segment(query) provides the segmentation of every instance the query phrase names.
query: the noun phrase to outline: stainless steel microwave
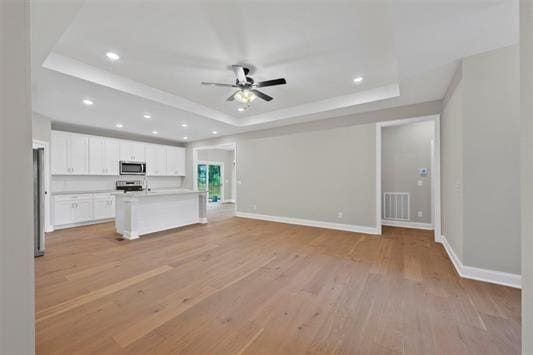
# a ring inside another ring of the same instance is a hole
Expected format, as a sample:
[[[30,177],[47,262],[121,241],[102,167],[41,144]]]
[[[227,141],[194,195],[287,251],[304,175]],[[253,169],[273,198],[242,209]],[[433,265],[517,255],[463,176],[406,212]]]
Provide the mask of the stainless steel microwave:
[[[120,173],[120,175],[146,175],[146,163],[144,162],[126,161],[120,161],[119,169]]]

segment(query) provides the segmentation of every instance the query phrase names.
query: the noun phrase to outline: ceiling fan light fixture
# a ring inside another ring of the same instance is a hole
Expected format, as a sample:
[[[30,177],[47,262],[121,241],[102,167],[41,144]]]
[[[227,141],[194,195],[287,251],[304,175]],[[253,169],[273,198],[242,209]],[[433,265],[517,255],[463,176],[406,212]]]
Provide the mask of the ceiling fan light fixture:
[[[249,90],[245,89],[237,92],[234,96],[235,99],[241,103],[245,104],[249,104],[257,98],[256,94]]]

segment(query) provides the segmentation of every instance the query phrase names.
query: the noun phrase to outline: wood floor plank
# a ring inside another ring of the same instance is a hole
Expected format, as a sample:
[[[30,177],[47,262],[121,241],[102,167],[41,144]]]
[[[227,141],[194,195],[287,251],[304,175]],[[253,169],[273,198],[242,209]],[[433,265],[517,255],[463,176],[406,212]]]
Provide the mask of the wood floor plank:
[[[36,260],[36,350],[37,354],[275,354],[383,353],[391,354],[520,354],[520,290],[459,278],[441,245],[434,242],[431,231],[384,227],[382,237],[233,217],[227,205],[220,205],[210,212],[217,215],[206,225],[197,225],[153,234],[134,241],[119,241],[112,223],[62,230],[49,234],[47,242],[47,255]]]

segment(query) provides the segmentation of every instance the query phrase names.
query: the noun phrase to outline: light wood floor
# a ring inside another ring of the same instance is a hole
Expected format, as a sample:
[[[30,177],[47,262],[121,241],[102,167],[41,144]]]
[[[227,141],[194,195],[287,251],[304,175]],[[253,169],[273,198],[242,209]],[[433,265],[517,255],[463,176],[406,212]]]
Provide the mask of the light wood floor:
[[[135,241],[119,241],[111,223],[54,232],[48,236],[46,256],[36,259],[36,344],[38,354],[177,354],[294,354],[307,353],[396,354],[518,354],[520,350],[520,290],[461,279],[456,274],[442,247],[434,243],[429,232],[385,227],[383,237],[237,218],[219,218],[207,225],[198,225],[145,237]]]

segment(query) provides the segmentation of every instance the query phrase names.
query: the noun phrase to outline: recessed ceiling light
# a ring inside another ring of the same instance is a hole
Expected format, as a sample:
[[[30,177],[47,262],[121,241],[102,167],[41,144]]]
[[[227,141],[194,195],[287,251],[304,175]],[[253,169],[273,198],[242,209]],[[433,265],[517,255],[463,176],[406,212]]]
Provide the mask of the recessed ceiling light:
[[[94,102],[90,99],[86,98],[82,100],[82,103],[87,106],[90,106],[94,104]]]
[[[364,78],[362,76],[358,76],[354,78],[353,81],[354,83],[359,84],[363,82]]]
[[[183,123],[182,122],[181,127],[185,128],[189,126],[188,125],[187,123]]]
[[[211,133],[214,135],[218,134],[219,133],[215,130],[214,129]]]
[[[239,107],[237,110],[240,112],[243,112],[247,109],[243,107]]]
[[[187,140],[188,138],[189,137],[185,136],[184,135],[183,140]]]
[[[151,119],[151,115],[149,113],[145,113],[144,115],[143,113],[143,117],[146,119]]]
[[[153,132],[152,130],[152,134],[156,135],[160,133],[159,132],[154,130]]]
[[[123,124],[119,123],[117,123],[116,126],[118,128],[123,128]]]
[[[113,61],[116,61],[120,59],[120,56],[117,54],[113,52],[107,52],[106,54],[107,58]]]

